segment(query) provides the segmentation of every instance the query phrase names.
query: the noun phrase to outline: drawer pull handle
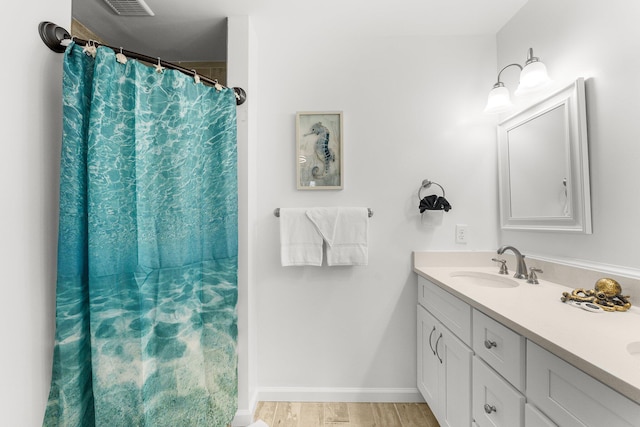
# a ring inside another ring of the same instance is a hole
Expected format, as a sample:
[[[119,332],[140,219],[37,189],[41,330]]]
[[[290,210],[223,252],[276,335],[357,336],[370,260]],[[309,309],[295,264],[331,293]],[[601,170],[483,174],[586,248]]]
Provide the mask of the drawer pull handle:
[[[435,347],[436,351],[436,355],[438,359],[441,364],[443,363],[443,361],[438,352],[438,345],[439,341],[443,338],[442,334],[441,332],[436,342]]]
[[[491,349],[493,347],[497,347],[497,343],[495,341],[491,341],[487,339],[484,342],[484,344],[487,349]]]
[[[495,406],[487,404],[484,404],[484,409],[487,414],[491,414],[493,412],[497,412],[497,410]]]
[[[436,328],[434,325],[433,328],[430,334],[429,339],[429,344],[434,356],[437,353],[432,345],[432,336],[436,329]]]

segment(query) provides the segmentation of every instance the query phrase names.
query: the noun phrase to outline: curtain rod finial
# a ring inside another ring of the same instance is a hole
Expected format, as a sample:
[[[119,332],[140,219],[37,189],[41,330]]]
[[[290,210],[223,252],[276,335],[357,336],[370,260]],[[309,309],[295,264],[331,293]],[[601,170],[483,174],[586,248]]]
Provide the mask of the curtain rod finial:
[[[242,88],[238,87],[233,87],[233,91],[235,92],[236,99],[236,103],[237,105],[241,105],[245,102],[247,97],[246,93]]]
[[[51,22],[45,21],[41,21],[38,27],[38,30],[42,40],[50,49],[58,53],[61,53],[65,51],[65,47],[60,43],[65,39],[70,39],[71,37],[69,33],[63,28]]]

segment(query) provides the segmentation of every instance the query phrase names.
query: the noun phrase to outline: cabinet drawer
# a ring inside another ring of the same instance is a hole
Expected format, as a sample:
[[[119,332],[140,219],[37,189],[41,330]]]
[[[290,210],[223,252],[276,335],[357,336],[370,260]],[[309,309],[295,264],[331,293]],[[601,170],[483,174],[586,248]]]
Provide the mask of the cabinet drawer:
[[[525,338],[482,313],[474,309],[473,314],[473,348],[476,354],[478,355],[508,381],[519,390],[524,393],[525,387]]]
[[[627,427],[637,427],[640,419],[640,405],[639,405],[532,342],[527,341],[527,366],[526,370],[527,392],[528,399],[548,416],[555,423],[564,427],[600,427],[604,426]]]
[[[557,425],[550,420],[536,408],[528,403],[525,406],[525,427],[557,427]]]
[[[472,416],[479,427],[522,427],[524,423],[524,411],[525,399],[523,395],[496,373],[478,357],[473,356],[473,377]]]
[[[429,311],[445,326],[467,345],[471,347],[471,308],[468,304],[422,277],[418,276],[419,303]]]

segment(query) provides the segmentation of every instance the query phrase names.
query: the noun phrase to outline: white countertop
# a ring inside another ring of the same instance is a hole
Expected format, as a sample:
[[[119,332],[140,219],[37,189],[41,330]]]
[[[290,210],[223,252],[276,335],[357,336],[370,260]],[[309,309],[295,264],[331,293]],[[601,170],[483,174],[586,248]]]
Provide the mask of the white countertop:
[[[636,306],[625,312],[606,312],[592,313],[561,302],[562,291],[570,292],[573,288],[539,278],[540,285],[527,284],[525,280],[515,279],[520,285],[512,288],[497,288],[474,285],[471,280],[457,280],[451,277],[451,273],[461,271],[475,271],[498,275],[498,266],[483,266],[481,262],[471,263],[467,266],[433,266],[434,263],[421,263],[421,258],[414,253],[414,271],[489,316],[636,402],[640,404],[640,357],[631,355],[627,347],[632,342],[640,342],[640,311]],[[579,286],[589,289],[589,286]]]

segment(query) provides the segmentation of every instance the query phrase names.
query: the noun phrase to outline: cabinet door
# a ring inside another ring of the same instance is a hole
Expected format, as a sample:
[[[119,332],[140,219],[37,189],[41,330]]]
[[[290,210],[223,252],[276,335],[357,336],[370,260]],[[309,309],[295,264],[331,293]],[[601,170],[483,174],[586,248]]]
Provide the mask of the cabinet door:
[[[543,414],[532,405],[528,403],[525,406],[525,427],[557,427],[557,425],[550,420]]]
[[[448,330],[441,326],[442,339],[438,333],[438,340],[435,344],[437,361],[440,365],[440,409],[441,415],[438,419],[442,427],[453,427],[470,426],[472,421],[471,410],[471,378],[472,350]]]
[[[527,397],[529,401],[541,410],[554,422],[563,427],[600,427],[604,426],[617,427],[636,427],[640,425],[640,405],[634,402],[532,342],[527,341]]]
[[[438,328],[442,329],[435,318],[422,307],[418,304],[417,313],[417,337],[418,341],[417,350],[417,378],[418,388],[427,403],[436,417],[440,419],[438,412],[438,381],[439,361],[436,357],[434,344],[435,344],[439,336]]]
[[[471,306],[438,286],[422,277],[418,277],[419,293],[419,303],[438,319],[438,321],[451,331],[467,345],[471,347]]]

